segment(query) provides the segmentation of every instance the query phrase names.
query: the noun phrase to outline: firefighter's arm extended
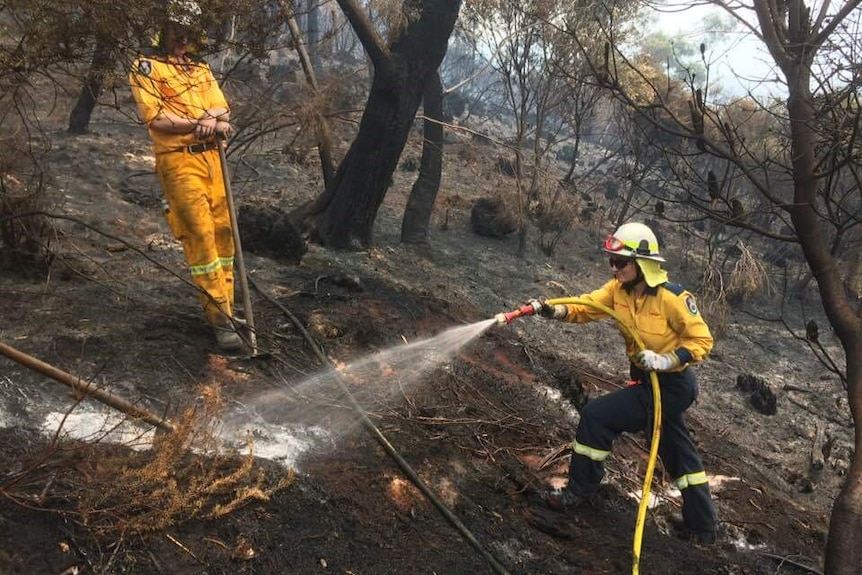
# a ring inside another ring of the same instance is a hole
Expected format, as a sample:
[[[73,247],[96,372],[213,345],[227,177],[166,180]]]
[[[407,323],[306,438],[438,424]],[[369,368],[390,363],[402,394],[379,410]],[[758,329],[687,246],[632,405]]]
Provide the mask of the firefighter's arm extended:
[[[587,304],[556,304],[554,317],[563,321],[574,323],[585,323],[606,318],[608,315],[602,310]],[[605,308],[613,308],[614,296],[614,292],[620,283],[615,280],[610,280],[599,288],[589,293],[578,297],[578,299],[588,302],[593,302]]]
[[[552,305],[546,300],[533,299],[526,304],[532,306],[542,317],[576,323],[584,323],[604,318],[608,315],[597,308],[587,305],[557,303]],[[613,307],[613,280],[600,288],[577,298],[590,302],[594,302],[606,307]]]

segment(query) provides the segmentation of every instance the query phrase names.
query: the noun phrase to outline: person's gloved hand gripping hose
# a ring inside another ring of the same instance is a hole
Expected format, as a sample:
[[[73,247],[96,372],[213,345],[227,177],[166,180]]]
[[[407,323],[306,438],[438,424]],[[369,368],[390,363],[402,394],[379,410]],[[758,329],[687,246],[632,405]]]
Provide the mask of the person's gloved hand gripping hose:
[[[533,299],[526,303],[531,306],[543,317],[550,319],[564,319],[568,313],[568,308],[563,304],[550,305],[544,300]]]
[[[636,358],[639,366],[649,371],[667,371],[679,366],[681,362],[675,353],[671,353],[659,354],[650,350],[643,350],[638,353]]]

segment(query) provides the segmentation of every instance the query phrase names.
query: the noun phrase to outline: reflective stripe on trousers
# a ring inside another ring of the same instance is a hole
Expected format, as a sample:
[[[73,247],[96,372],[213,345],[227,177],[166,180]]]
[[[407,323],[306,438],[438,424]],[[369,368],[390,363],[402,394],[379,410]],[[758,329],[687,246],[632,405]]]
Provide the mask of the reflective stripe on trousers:
[[[574,453],[582,455],[596,462],[603,462],[610,455],[610,451],[595,449],[582,444],[575,440],[572,444]]]
[[[698,472],[685,475],[676,479],[675,482],[677,486],[681,491],[691,486],[707,484],[708,480],[705,472]]]

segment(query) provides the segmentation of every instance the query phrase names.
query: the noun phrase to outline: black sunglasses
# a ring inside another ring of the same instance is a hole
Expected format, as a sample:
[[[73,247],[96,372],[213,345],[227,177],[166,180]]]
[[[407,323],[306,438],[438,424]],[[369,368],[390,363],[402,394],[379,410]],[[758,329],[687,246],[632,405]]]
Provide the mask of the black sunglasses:
[[[609,260],[610,265],[617,270],[621,270],[634,261],[631,259],[623,259],[611,257]]]

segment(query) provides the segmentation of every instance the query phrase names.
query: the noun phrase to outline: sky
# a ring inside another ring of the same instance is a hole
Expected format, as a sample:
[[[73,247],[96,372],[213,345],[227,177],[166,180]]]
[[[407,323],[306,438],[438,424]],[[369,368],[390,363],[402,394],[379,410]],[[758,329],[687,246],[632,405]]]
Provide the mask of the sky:
[[[705,41],[707,48],[706,57],[710,65],[710,75],[721,83],[725,94],[736,96],[745,96],[749,90],[757,96],[765,96],[771,93],[781,93],[782,89],[773,82],[764,83],[763,79],[776,78],[776,73],[772,60],[762,43],[747,29],[739,25],[735,31],[726,34],[724,43],[713,41],[713,36],[705,31],[705,18],[712,13],[726,18],[725,12],[713,6],[699,6],[683,10],[678,7],[685,5],[681,0],[671,0],[660,9],[652,12],[656,18],[652,28],[661,30],[672,37],[679,32],[696,46]]]

